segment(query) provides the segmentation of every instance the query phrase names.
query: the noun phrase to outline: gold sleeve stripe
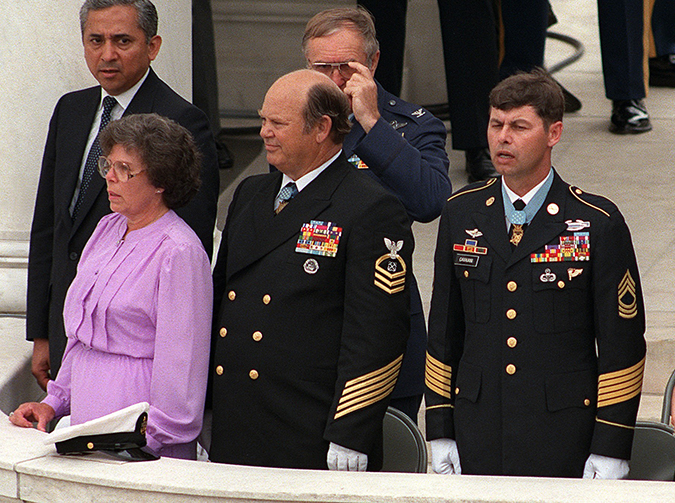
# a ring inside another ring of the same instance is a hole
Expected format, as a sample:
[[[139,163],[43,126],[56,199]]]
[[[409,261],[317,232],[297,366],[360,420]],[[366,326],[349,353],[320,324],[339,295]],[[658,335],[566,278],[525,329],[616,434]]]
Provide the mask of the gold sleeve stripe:
[[[428,374],[425,377],[425,383],[428,388],[429,389],[437,394],[442,396],[448,399],[451,399],[450,386],[444,386],[437,383],[431,380]]]
[[[396,381],[395,377],[386,388],[385,388],[378,394],[373,395],[373,394],[363,397],[365,401],[355,404],[348,408],[342,410],[336,411],[334,418],[337,419],[357,410],[364,408],[385,398],[393,391]]]
[[[347,382],[344,389],[336,410],[335,419],[371,404],[387,396],[392,391],[399,373],[403,355],[400,355],[397,359],[385,366],[370,373],[351,380]]]
[[[428,406],[426,408],[427,411],[435,409],[444,408],[454,408],[454,405],[450,404],[438,404],[440,405]]]
[[[612,393],[607,393],[598,396],[598,407],[602,407],[629,400],[637,395],[641,392],[642,384],[642,379],[628,388],[623,389]]]
[[[606,424],[612,426],[628,429],[634,430],[634,427],[608,421],[600,419],[596,417],[596,421],[600,423]]]
[[[569,188],[570,193],[578,200],[584,204],[604,214],[605,216],[610,217],[609,213],[602,209],[589,203],[581,198],[579,196],[580,193],[584,193],[579,189],[572,186],[571,186]]]
[[[643,372],[644,367],[645,363],[645,357],[641,361],[632,366],[625,369],[620,370],[612,372],[601,374],[598,379],[600,385],[612,380],[621,379],[625,377],[631,378],[632,376]]]
[[[614,380],[599,385],[598,392],[598,396],[602,398],[606,395],[631,387],[635,385],[640,385],[642,381],[643,374],[639,373],[628,379],[624,379],[620,381]]]
[[[498,178],[490,178],[486,183],[485,185],[475,188],[463,191],[453,195],[446,200],[449,201],[459,196],[470,193],[482,190],[490,186],[497,181]]]
[[[377,378],[362,382],[349,387],[345,386],[345,388],[342,392],[342,396],[340,399],[340,403],[349,401],[365,393],[369,393],[374,389],[382,387],[382,384],[396,378],[401,367],[400,366],[393,367],[388,371]]]
[[[598,408],[604,407],[627,401],[640,394],[642,386],[645,357],[640,362],[626,369],[600,375],[598,381]]]
[[[452,371],[452,367],[444,364],[438,360],[433,357],[427,352],[426,355],[426,367],[428,371],[435,370],[439,374],[443,375],[445,377],[449,380],[451,379]]]
[[[440,378],[436,375],[428,373],[425,373],[425,380],[443,389],[450,390],[450,381]]]
[[[359,377],[355,378],[351,380],[346,383],[345,388],[346,389],[359,383],[365,381],[369,380],[381,374],[388,372],[392,368],[398,366],[401,362],[403,358],[403,355],[400,355],[399,357],[387,365],[381,368]]]

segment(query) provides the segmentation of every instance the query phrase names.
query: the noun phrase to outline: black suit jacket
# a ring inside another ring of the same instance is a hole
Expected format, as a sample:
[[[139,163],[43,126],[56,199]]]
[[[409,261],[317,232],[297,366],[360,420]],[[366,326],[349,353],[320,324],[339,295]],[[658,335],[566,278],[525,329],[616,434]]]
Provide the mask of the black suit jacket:
[[[52,378],[56,377],[66,343],[62,317],[65,295],[75,275],[81,252],[101,217],[110,212],[104,178],[94,175],[75,222],[71,218],[69,210],[91,127],[101,95],[100,86],[65,94],[58,102],[51,119],[42,164],[31,231],[28,274],[27,318],[27,339],[49,338],[51,371]],[[192,133],[203,156],[200,191],[187,206],[177,211],[195,231],[211,257],[219,186],[219,176],[215,143],[206,118],[202,112],[178,95],[151,70],[148,76],[127,108],[124,115],[154,112],[171,119],[184,126]]]
[[[274,217],[273,204],[283,176],[279,172],[248,178],[237,189],[230,207],[214,273],[216,321],[211,376],[213,383],[213,435],[210,457],[212,461],[265,466],[325,469],[329,441],[369,454],[369,470],[380,468],[382,421],[396,379],[410,329],[409,307],[410,303],[411,259],[414,246],[409,220],[402,204],[372,179],[349,164],[343,154],[287,204],[284,210]],[[335,257],[300,253],[297,248],[303,223],[331,222],[342,229]],[[390,264],[385,238],[402,243],[399,263]],[[384,278],[404,266],[407,270],[396,278]]]
[[[546,199],[515,248],[510,245],[506,225],[500,178],[469,186],[450,199],[442,215],[435,258],[434,286],[430,314],[426,380],[427,438],[456,438],[463,474],[581,477],[588,453],[630,459],[634,425],[639,403],[645,357],[645,320],[639,274],[629,232],[621,213],[612,202],[568,185],[556,174]]]

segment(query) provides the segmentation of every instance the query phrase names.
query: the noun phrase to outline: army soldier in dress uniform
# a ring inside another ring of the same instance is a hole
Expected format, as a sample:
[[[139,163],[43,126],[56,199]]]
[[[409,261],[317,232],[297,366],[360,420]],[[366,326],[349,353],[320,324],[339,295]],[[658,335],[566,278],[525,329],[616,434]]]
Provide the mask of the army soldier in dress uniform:
[[[639,274],[628,228],[618,208],[608,200],[565,183],[551,166],[551,149],[561,139],[564,98],[557,84],[542,70],[512,76],[498,84],[490,94],[491,110],[488,137],[492,159],[502,178],[467,186],[449,199],[441,219],[436,253],[426,372],[427,436],[431,442],[434,471],[444,473],[578,477],[619,479],[627,475],[645,361],[644,310]]]
[[[378,470],[381,466],[382,421],[400,369],[410,328],[410,294],[411,258],[414,246],[408,216],[399,200],[348,162],[342,150],[342,140],[349,129],[347,98],[329,78],[311,70],[300,70],[282,77],[268,90],[260,114],[268,162],[280,171],[245,179],[237,188],[230,207],[214,273],[217,330],[214,335],[213,372],[213,435],[209,459],[219,462],[276,467],[352,470]]]
[[[444,124],[423,108],[405,101],[387,92],[374,78],[380,55],[372,16],[363,8],[346,7],[326,10],[315,15],[307,24],[302,43],[308,67],[329,76],[349,98],[353,127],[344,140],[343,149],[348,160],[398,197],[405,207],[411,221],[429,222],[441,215],[442,208],[452,191],[448,173],[449,161],[445,150],[446,130]],[[391,405],[404,412],[415,421],[424,391],[423,379],[426,342],[426,329],[422,304],[417,284],[413,283],[411,290],[411,333],[397,386],[392,395]]]

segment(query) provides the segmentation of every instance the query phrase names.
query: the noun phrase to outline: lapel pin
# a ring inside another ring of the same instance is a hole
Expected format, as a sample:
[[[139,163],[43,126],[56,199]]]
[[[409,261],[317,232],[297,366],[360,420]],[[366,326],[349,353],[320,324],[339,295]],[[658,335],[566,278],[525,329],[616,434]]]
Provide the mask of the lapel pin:
[[[547,206],[547,210],[550,215],[556,215],[559,211],[559,207],[557,204],[553,203],[552,203]]]

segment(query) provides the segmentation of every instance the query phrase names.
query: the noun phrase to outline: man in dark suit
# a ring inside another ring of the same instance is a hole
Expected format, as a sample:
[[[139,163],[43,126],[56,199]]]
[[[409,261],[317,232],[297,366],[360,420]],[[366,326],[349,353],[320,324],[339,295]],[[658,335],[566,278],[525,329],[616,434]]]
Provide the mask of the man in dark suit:
[[[80,15],[85,57],[89,70],[101,85],[64,95],[58,102],[51,120],[41,169],[31,233],[28,276],[27,319],[27,339],[34,341],[32,371],[41,387],[45,388],[50,376],[54,378],[59,368],[66,342],[62,316],[65,294],[75,274],[81,251],[102,216],[110,212],[104,180],[94,170],[88,169],[100,154],[97,137],[101,124],[128,114],[154,112],[172,119],[191,131],[203,155],[201,190],[192,202],[178,212],[197,233],[210,257],[212,250],[219,180],[214,140],[204,114],[173,91],[149,68],[158,53],[162,40],[157,34],[157,12],[150,0],[88,0],[83,4]]]
[[[362,8],[338,8],[323,11],[314,16],[307,24],[302,43],[308,67],[329,76],[349,98],[353,117],[353,127],[345,139],[343,149],[348,160],[398,197],[405,207],[411,221],[428,222],[438,217],[452,189],[447,173],[449,163],[445,149],[446,132],[443,123],[423,108],[405,101],[389,93],[373,79],[380,56],[372,16]],[[421,299],[415,282],[411,290],[411,334],[396,389],[392,395],[391,405],[404,412],[415,421],[424,389],[423,381],[426,340],[426,329]]]
[[[347,97],[325,76],[310,70],[299,70],[281,78],[268,90],[260,114],[268,162],[279,171],[246,179],[237,188],[230,207],[214,272],[215,324],[212,360],[213,438],[209,454],[211,461],[277,467],[352,470],[378,470],[381,466],[382,420],[397,378],[410,328],[410,264],[414,246],[409,220],[399,200],[346,161],[341,142],[349,130]]]
[[[644,312],[639,274],[629,232],[621,213],[611,201],[566,184],[551,167],[551,150],[561,137],[564,100],[560,87],[543,70],[509,77],[496,86],[490,96],[492,106],[488,137],[492,159],[502,178],[464,188],[450,199],[442,216],[437,244],[426,373],[427,437],[431,441],[433,470],[442,473],[602,478],[617,479],[627,475],[645,361]]]

